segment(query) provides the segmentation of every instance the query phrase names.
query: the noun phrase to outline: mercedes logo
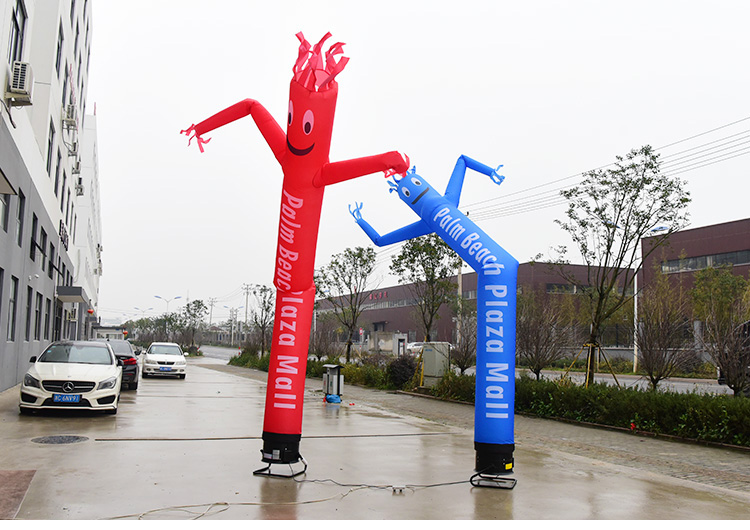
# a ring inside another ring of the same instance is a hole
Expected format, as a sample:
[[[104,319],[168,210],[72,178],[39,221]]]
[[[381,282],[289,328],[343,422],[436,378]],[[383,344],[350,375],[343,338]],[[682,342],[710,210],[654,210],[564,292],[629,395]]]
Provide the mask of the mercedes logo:
[[[62,388],[63,391],[67,393],[73,392],[75,389],[75,384],[72,382],[68,381],[68,382],[63,383]]]

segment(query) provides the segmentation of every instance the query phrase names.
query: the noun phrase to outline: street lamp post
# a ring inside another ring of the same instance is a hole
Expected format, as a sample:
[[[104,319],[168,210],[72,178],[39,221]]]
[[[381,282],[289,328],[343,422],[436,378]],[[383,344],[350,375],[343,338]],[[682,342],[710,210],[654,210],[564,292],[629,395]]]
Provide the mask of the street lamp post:
[[[182,298],[181,296],[177,296],[169,299],[164,298],[158,295],[153,295],[157,298],[161,299],[166,302],[167,311],[165,312],[169,313],[169,303],[174,300]]]
[[[164,298],[158,295],[154,295],[154,297],[158,298],[166,302],[167,312],[166,310],[165,317],[165,334],[168,341],[169,339],[169,334],[168,329],[167,318],[169,314],[169,303],[174,300],[182,298],[180,297],[182,296],[178,296],[168,299]]]

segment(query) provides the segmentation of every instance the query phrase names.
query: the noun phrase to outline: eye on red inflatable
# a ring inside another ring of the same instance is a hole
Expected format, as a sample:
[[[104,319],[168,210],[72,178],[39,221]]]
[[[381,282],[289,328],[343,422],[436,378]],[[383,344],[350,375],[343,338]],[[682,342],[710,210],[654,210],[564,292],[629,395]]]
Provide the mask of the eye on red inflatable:
[[[305,373],[315,292],[313,281],[315,255],[323,194],[326,186],[376,172],[405,173],[409,167],[409,158],[395,151],[350,160],[329,162],[329,153],[338,89],[335,78],[345,67],[349,58],[339,57],[343,52],[343,43],[336,43],[323,52],[324,43],[332,35],[328,33],[312,47],[300,31],[297,35],[300,42],[299,53],[293,68],[287,118],[286,133],[261,104],[253,99],[245,99],[180,132],[196,140],[201,153],[210,139],[201,138],[206,133],[248,115],[252,117],[283,170],[283,178],[274,279],[277,291],[275,316],[264,418],[262,460],[269,465],[255,473],[271,475],[271,464],[293,464],[302,460],[299,450],[301,431]]]

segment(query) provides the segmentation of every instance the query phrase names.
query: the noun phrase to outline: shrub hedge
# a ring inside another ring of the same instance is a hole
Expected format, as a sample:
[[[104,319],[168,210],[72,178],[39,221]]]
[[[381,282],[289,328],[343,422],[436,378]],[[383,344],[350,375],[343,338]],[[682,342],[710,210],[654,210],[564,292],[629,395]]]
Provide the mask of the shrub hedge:
[[[550,418],[558,418],[617,427],[696,440],[750,447],[750,399],[730,396],[662,391],[656,392],[631,389],[622,389],[604,384],[593,384],[587,388],[545,380],[537,381],[525,375],[516,380],[515,411]]]

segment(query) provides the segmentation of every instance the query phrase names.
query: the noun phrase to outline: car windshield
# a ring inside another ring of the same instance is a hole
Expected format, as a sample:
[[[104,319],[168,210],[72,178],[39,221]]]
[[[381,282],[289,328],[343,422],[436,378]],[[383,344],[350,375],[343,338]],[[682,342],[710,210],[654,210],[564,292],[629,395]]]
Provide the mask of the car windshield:
[[[149,350],[149,353],[154,354],[179,355],[182,355],[181,349],[176,345],[169,345],[164,344],[160,345],[152,345]]]
[[[122,341],[122,342],[109,341],[109,343],[115,353],[132,354],[132,349],[130,344],[126,342]]]
[[[113,362],[108,349],[104,346],[87,345],[65,344],[52,345],[39,357],[38,361],[46,363],[73,363],[111,365]]]

